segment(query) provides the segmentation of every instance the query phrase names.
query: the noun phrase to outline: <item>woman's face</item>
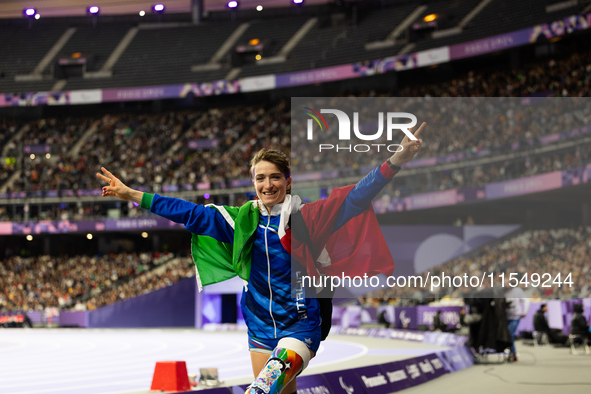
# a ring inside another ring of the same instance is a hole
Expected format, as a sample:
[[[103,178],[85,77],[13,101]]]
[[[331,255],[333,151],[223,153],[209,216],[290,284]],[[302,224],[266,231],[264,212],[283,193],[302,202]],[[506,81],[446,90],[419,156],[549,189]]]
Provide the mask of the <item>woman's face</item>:
[[[255,187],[258,196],[262,203],[270,210],[274,205],[282,203],[285,199],[286,193],[291,184],[291,177],[286,179],[284,175],[275,164],[267,161],[261,161],[255,166],[253,183]]]

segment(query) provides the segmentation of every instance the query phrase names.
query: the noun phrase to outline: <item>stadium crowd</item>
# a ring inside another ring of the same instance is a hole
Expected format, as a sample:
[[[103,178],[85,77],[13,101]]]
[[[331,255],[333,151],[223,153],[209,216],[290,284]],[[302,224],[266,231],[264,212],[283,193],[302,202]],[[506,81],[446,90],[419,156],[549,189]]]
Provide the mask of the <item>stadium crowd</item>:
[[[120,253],[101,256],[65,256],[59,257],[43,256],[26,258],[14,256],[4,260],[0,266],[0,310],[42,310],[48,307],[89,310],[147,293],[173,284],[181,280],[195,275],[194,263],[190,257],[173,258],[173,255],[154,253]],[[430,276],[448,275],[486,277],[493,272],[496,285],[500,286],[500,274],[504,274],[505,288],[510,289],[508,284],[511,273],[515,275],[530,298],[582,298],[591,295],[589,280],[591,273],[591,227],[580,227],[548,230],[529,230],[495,245],[486,245],[467,256],[461,256],[428,271]],[[404,305],[419,300],[444,297],[463,298],[474,289],[469,287],[442,286],[431,293],[427,285],[422,288],[409,285],[405,287],[383,288],[367,296],[372,299],[396,305]],[[554,281],[558,273],[561,281],[570,280],[572,285],[559,285]],[[427,271],[420,274],[426,281]],[[552,279],[548,281],[544,274],[549,274]]]
[[[17,166],[16,159],[17,155],[15,142],[9,143],[14,136],[21,128],[23,122],[15,119],[0,117],[0,158],[3,160],[0,164],[0,186],[8,180],[15,170]]]
[[[82,255],[57,257],[45,255],[34,257],[11,256],[3,260],[0,266],[0,310],[42,310],[48,307],[70,308],[80,301],[91,296],[95,297],[90,305],[99,306],[105,304],[103,298],[97,297],[103,293],[108,293],[130,280],[171,259],[174,255],[155,253],[120,253],[100,256],[88,256]]]
[[[532,176],[559,170],[569,170],[591,164],[591,144],[586,143],[556,152],[543,153],[499,162],[440,171],[424,172],[408,177],[399,177],[383,189],[379,197],[387,200],[393,198],[406,197],[410,195],[444,190],[482,187],[491,183]],[[39,209],[34,206],[28,211],[29,220],[86,220],[101,219],[107,217],[107,206],[97,203],[83,204],[79,207],[75,202],[70,204],[50,205],[43,206]],[[0,207],[0,221],[23,221],[25,216],[22,207],[13,210],[8,207]],[[120,203],[117,207],[120,213],[118,217],[141,217],[150,216],[150,212]],[[256,150],[259,144],[254,144]]]
[[[190,257],[182,257],[174,260],[164,266],[162,270],[156,269],[134,277],[117,287],[107,289],[91,290],[90,295],[85,301],[81,301],[76,304],[74,308],[87,310],[91,310],[126,299],[149,293],[156,290],[169,286],[183,279],[195,276],[195,265]]]
[[[262,104],[170,112],[159,114],[123,114],[107,115],[95,120],[87,118],[45,119],[30,122],[23,144],[47,143],[53,145],[55,161],[49,161],[38,155],[34,160],[24,158],[24,175],[8,187],[10,191],[97,189],[94,173],[102,166],[111,168],[131,185],[148,187],[172,184],[182,186],[189,184],[230,181],[249,177],[244,167],[234,163],[249,161],[252,152],[263,146],[289,150],[290,144],[297,147],[298,141],[290,138],[290,107],[284,100],[270,105]],[[498,99],[460,107],[455,102],[440,100],[408,101],[408,105],[430,105],[441,114],[428,137],[420,158],[447,156],[451,154],[473,154],[484,151],[505,151],[520,142],[520,149],[528,149],[544,135],[568,132],[587,124],[590,114],[584,100],[572,102],[565,98],[530,116],[528,107],[516,108],[515,101]],[[591,77],[591,52],[579,52],[565,59],[544,60],[514,69],[490,72],[470,72],[462,77],[437,84],[413,85],[381,92],[369,91],[354,95],[361,97],[519,97],[529,95],[586,97]],[[310,149],[293,153],[293,172],[306,172],[374,166],[382,158],[377,155],[347,155],[325,152],[319,157]],[[188,148],[190,140],[216,140],[211,149],[193,150]],[[98,128],[84,140],[79,151],[68,152],[92,124]],[[495,115],[485,116],[490,106],[507,107]],[[435,130],[452,130],[444,133]],[[473,115],[480,108],[479,116]]]
[[[528,230],[495,245],[485,245],[473,253],[453,259],[421,274],[422,278],[445,275],[452,276],[461,276],[465,274],[481,278],[483,274],[489,279],[488,275],[493,273],[495,286],[500,288],[502,279],[499,275],[504,273],[504,281],[505,289],[510,290],[510,277],[512,273],[530,298],[585,298],[591,294],[591,227],[582,227],[576,228],[566,228],[547,230]],[[452,287],[447,286],[438,288],[434,293],[430,293],[429,288],[419,288],[411,286],[381,289],[369,296],[374,298],[390,300],[396,298],[398,304],[406,304],[410,298],[416,299],[447,296],[453,298],[462,298],[475,289],[468,286]],[[570,285],[559,285],[555,280],[560,273],[560,281],[573,281]],[[490,286],[490,281],[484,281],[483,287]]]

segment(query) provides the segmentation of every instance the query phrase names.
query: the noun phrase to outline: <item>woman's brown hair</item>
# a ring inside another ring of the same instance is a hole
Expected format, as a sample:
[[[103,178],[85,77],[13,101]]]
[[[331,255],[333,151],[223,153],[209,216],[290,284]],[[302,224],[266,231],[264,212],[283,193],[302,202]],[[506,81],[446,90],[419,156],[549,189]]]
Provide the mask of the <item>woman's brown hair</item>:
[[[258,163],[262,161],[266,161],[275,164],[284,176],[286,180],[290,177],[290,165],[288,157],[281,151],[263,148],[251,159],[251,172],[253,179],[255,175],[254,172],[255,167]],[[286,191],[289,195],[291,192],[291,187]]]

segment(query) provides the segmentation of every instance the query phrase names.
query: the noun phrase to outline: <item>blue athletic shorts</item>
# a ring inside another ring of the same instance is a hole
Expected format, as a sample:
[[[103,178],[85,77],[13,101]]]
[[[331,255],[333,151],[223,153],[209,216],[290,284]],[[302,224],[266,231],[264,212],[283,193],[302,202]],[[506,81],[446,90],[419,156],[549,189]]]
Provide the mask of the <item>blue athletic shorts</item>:
[[[248,334],[248,338],[249,350],[270,354],[277,346],[280,339],[285,338],[293,338],[301,341],[311,350],[315,353],[317,353],[321,340],[321,329],[320,324],[311,330],[306,321],[301,321],[291,326],[289,331],[279,331],[277,337],[278,338],[259,338],[255,337],[249,327]]]

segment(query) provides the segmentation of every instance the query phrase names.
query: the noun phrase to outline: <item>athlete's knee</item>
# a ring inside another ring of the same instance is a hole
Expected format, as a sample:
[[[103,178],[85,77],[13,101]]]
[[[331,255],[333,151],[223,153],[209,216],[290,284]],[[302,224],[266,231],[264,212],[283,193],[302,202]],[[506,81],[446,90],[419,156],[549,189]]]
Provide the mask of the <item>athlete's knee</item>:
[[[308,365],[312,356],[312,355],[308,347],[301,341],[297,339],[293,338],[284,338],[279,341],[277,345],[277,349],[281,348],[290,350],[297,354],[302,360],[302,370],[304,370]]]

